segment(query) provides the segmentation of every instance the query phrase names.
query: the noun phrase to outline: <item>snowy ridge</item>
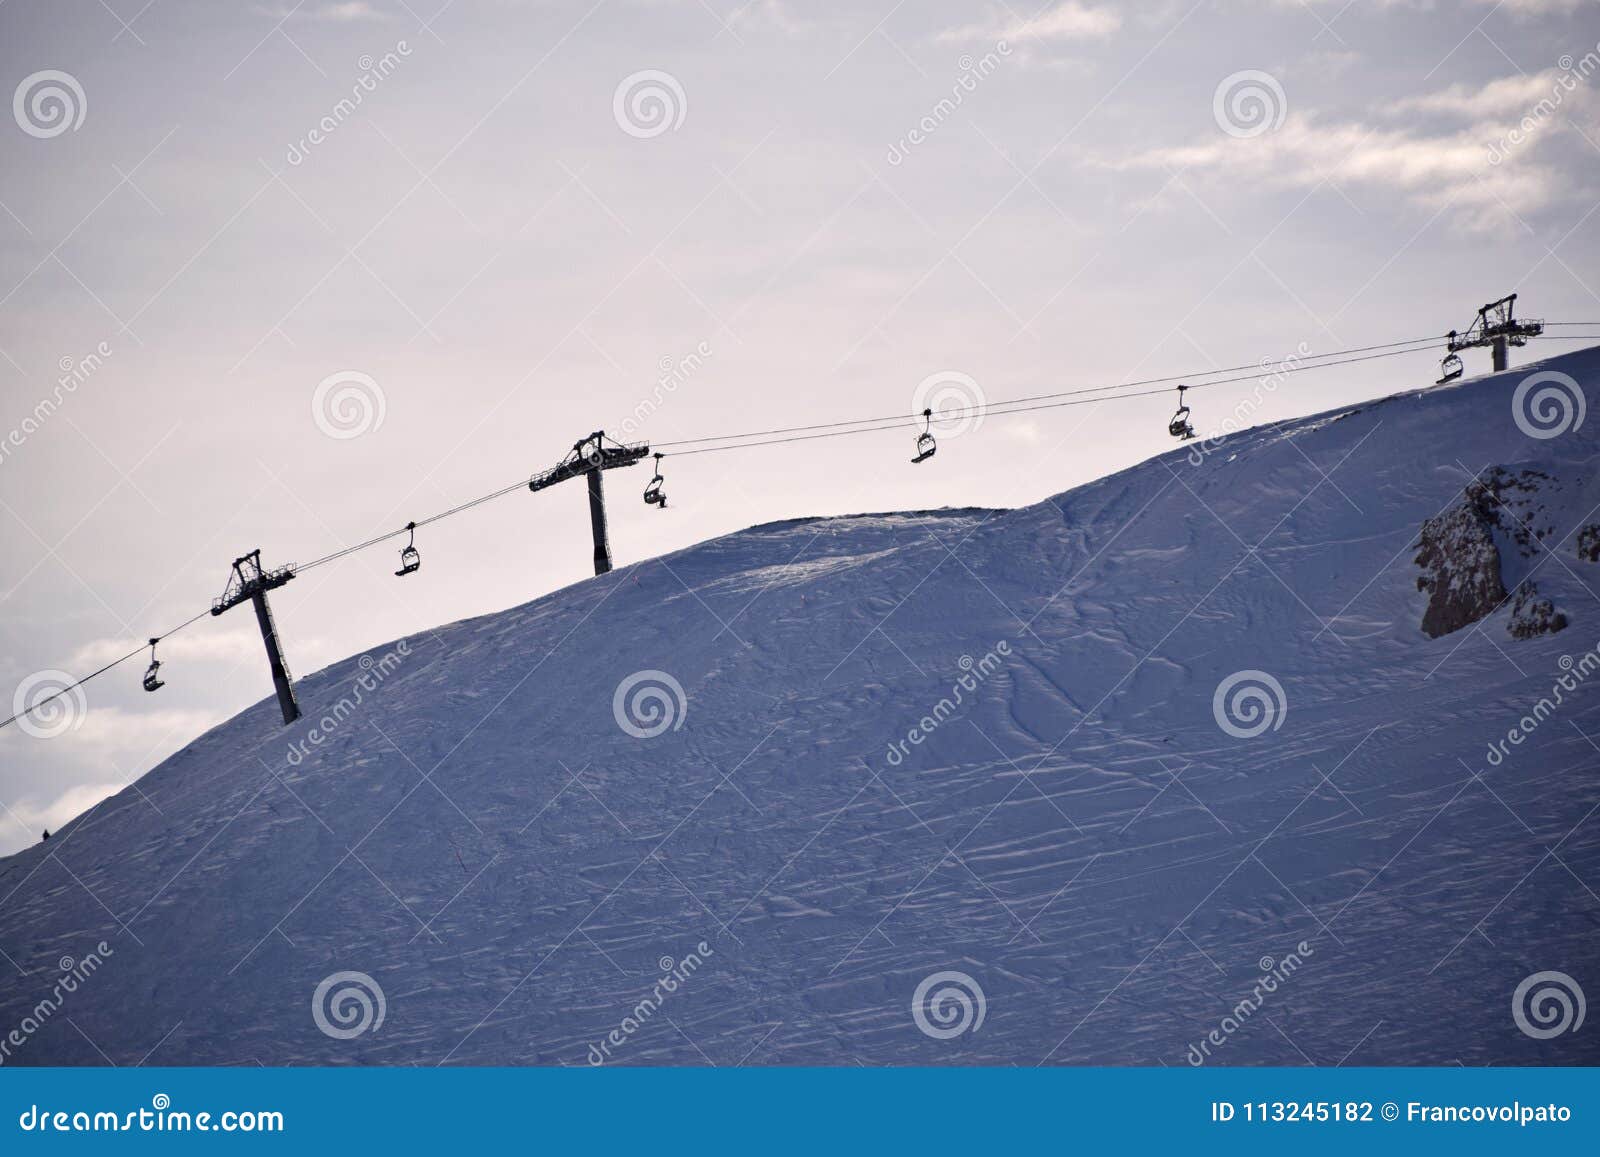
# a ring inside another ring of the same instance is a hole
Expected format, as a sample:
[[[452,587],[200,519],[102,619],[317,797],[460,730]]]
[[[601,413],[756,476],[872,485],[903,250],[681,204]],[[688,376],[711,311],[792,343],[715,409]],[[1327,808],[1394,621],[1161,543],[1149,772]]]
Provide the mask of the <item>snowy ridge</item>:
[[[304,725],[283,729],[269,699],[221,725],[50,840],[0,864],[0,1033],[25,1020],[57,981],[61,957],[81,959],[103,940],[114,952],[5,1063],[589,1064],[594,1046],[633,1015],[608,1063],[1179,1064],[1230,1016],[1208,1064],[1596,1063],[1600,1033],[1533,1039],[1516,1027],[1510,997],[1526,975],[1555,969],[1600,988],[1600,681],[1575,691],[1496,767],[1484,755],[1600,637],[1600,568],[1585,552],[1599,534],[1596,425],[1536,439],[1512,415],[1519,370],[1234,436],[1190,462],[1196,442],[1033,507],[801,520],[758,527],[338,663],[299,682]],[[1564,631],[1513,639],[1509,603],[1436,639],[1425,636],[1416,555],[1422,528],[1489,468],[1543,471],[1560,491],[1519,496],[1516,518],[1541,528],[1506,565],[1506,592],[1530,578],[1569,620]],[[318,983],[341,970],[367,973],[384,992],[383,1025],[347,1040],[328,1035],[311,1012]],[[944,1040],[921,1030],[910,1006],[919,982],[941,970],[966,973],[984,993],[982,1025]],[[1282,707],[1248,738],[1221,727],[1212,700],[1229,677],[1253,670],[1280,686]],[[618,725],[613,694],[639,671],[665,672],[671,725],[645,739]],[[1600,351],[1542,362],[1584,383],[1600,379]],[[641,1019],[638,1002],[693,955],[698,966]],[[1292,955],[1297,967],[1247,1016],[1238,1004]]]

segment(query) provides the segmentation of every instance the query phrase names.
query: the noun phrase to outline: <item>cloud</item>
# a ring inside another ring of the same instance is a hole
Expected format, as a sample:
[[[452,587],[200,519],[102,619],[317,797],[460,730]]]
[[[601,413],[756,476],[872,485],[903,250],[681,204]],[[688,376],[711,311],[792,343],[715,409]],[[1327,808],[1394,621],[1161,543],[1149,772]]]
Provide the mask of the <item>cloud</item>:
[[[157,647],[158,656],[164,663],[169,660],[215,661],[241,660],[260,648],[259,633],[244,628],[234,630],[187,632],[163,640]],[[149,643],[145,640],[131,637],[110,637],[96,640],[78,647],[67,665],[73,670],[94,670]]]
[[[1476,6],[1507,11],[1520,16],[1526,16],[1550,13],[1568,13],[1593,0],[1471,0]],[[1436,10],[1439,6],[1436,0],[1371,0],[1371,7],[1383,9],[1403,8],[1428,12]],[[1276,6],[1285,8],[1304,7],[1334,7],[1342,11],[1351,7],[1351,0],[1271,0]]]
[[[1021,43],[1031,40],[1049,42],[1106,39],[1121,27],[1121,17],[1114,8],[1081,4],[1074,0],[1066,0],[1054,8],[1030,19],[1019,19],[1011,12],[992,14],[987,21],[941,32],[936,39],[944,42],[982,40]]]
[[[0,827],[0,849],[25,847],[40,838],[44,830],[56,831],[69,821],[110,796],[122,790],[126,785],[115,783],[91,783],[73,786],[47,802],[21,800],[4,806],[4,820]]]
[[[1362,55],[1353,51],[1330,50],[1318,50],[1306,54],[1299,63],[1297,72],[1312,77],[1322,79],[1333,79],[1341,76],[1351,68],[1362,61]]]
[[[70,754],[104,770],[108,762],[116,770],[142,773],[152,760],[186,744],[226,717],[222,711],[178,709],[130,711],[108,706],[95,707],[92,702],[75,731],[49,742],[73,745]]]
[[[1527,15],[1550,13],[1570,13],[1591,0],[1475,0],[1481,6],[1491,6],[1508,10],[1518,14]]]
[[[376,8],[365,0],[340,0],[338,2],[317,6],[305,5],[295,8],[280,7],[265,10],[266,14],[280,20],[295,19],[332,23],[352,23],[356,22],[386,20],[390,18],[390,14]]]
[[[1552,71],[1529,77],[1506,77],[1475,87],[1460,85],[1394,102],[1378,110],[1370,121],[1322,121],[1314,113],[1290,111],[1279,129],[1240,141],[1216,131],[1191,144],[1150,149],[1100,163],[1114,170],[1155,169],[1215,174],[1236,185],[1242,181],[1265,187],[1310,189],[1326,181],[1336,184],[1355,183],[1399,194],[1414,205],[1431,210],[1449,210],[1467,227],[1488,229],[1542,209],[1572,191],[1572,172],[1553,163],[1554,150],[1540,150],[1547,137],[1572,131],[1566,115],[1592,107],[1596,95],[1580,83],[1564,90],[1558,82],[1563,75]],[[1418,113],[1431,114],[1443,122],[1433,132],[1417,127]],[[1388,120],[1396,114],[1405,114],[1403,128]]]
[[[1563,73],[1551,69],[1537,74],[1503,77],[1481,85],[1457,84],[1438,92],[1402,99],[1392,106],[1396,112],[1416,111],[1436,113],[1479,121],[1517,121],[1540,101],[1552,96]]]

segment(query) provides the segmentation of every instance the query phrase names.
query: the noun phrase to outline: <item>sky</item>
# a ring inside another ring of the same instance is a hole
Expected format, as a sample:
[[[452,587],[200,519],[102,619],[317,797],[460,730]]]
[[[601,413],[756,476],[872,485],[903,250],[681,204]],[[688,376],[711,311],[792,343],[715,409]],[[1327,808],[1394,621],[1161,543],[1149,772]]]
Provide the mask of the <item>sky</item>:
[[[935,459],[909,465],[919,410],[1249,365],[1261,376],[1191,394],[1197,431],[1279,420],[1431,383],[1441,351],[1273,376],[1285,359],[1465,329],[1480,304],[1517,291],[1519,314],[1575,322],[1600,317],[1600,6],[1575,0],[1208,0],[1197,3],[804,3],[781,0],[324,0],[271,4],[128,0],[5,0],[0,5],[0,75],[13,115],[0,119],[0,688],[13,708],[207,609],[237,555],[259,547],[267,565],[304,562],[528,477],[596,428],[651,443],[904,413],[904,430],[666,459],[667,510],[639,501],[648,466],[607,475],[613,549],[620,566],[776,518],[882,510],[1030,504],[1168,449],[1169,395],[945,424]],[[291,671],[301,674],[423,628],[520,604],[591,574],[586,501],[577,483],[498,499],[419,533],[423,570],[397,580],[397,542],[310,571],[272,596]],[[0,853],[18,849],[132,780],[214,724],[272,693],[255,623],[246,610],[201,621],[160,647],[166,688],[144,695],[137,660],[94,680],[52,720],[0,730]],[[1517,358],[1574,348],[1547,341]]]

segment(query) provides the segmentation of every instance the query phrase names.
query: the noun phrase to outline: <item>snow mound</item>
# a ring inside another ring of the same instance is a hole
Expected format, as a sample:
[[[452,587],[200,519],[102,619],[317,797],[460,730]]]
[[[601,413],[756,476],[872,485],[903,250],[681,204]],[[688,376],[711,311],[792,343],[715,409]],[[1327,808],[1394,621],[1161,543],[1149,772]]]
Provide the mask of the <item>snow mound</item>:
[[[1550,970],[1600,989],[1600,679],[1583,682],[1600,665],[1594,424],[1534,437],[1513,410],[1525,369],[1185,447],[1027,509],[877,515],[770,524],[624,569],[506,612],[422,632],[301,680],[302,724],[284,729],[269,698],[207,734],[43,845],[0,861],[0,1031],[22,1025],[4,1063],[301,1064],[1596,1063],[1600,1033],[1529,1036],[1510,1002],[1525,977]],[[1519,638],[1532,599],[1566,616],[1568,630]],[[1600,351],[1543,363],[1581,383],[1600,379]]]

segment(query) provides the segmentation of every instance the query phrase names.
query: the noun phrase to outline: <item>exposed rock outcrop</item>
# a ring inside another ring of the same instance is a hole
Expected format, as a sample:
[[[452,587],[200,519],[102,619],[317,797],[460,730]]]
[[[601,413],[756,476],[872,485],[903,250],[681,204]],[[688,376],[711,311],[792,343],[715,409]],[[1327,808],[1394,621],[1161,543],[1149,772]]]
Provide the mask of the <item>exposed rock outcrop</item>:
[[[1499,552],[1492,531],[1493,519],[1472,496],[1469,489],[1458,502],[1423,523],[1415,561],[1422,571],[1417,580],[1417,589],[1428,592],[1429,600],[1421,624],[1423,633],[1434,639],[1477,622],[1495,610],[1508,597],[1501,576]]]
[[[1512,602],[1510,617],[1507,626],[1508,633],[1514,638],[1521,640],[1558,632],[1567,626],[1567,618],[1549,599],[1539,595],[1533,581],[1527,580],[1517,586]]]
[[[1480,621],[1511,599],[1507,631],[1516,640],[1557,632],[1567,626],[1567,619],[1527,576],[1530,562],[1545,552],[1545,540],[1555,532],[1550,514],[1540,499],[1544,488],[1561,486],[1545,472],[1530,468],[1514,473],[1494,465],[1467,485],[1456,503],[1423,524],[1414,561],[1421,569],[1416,586],[1430,595],[1420,628],[1433,639]],[[1600,527],[1588,527],[1579,537],[1579,555],[1600,562]]]
[[[1591,524],[1582,528],[1577,537],[1576,551],[1579,559],[1583,561],[1594,562],[1600,562],[1600,524]]]

